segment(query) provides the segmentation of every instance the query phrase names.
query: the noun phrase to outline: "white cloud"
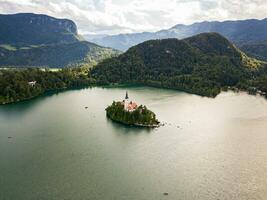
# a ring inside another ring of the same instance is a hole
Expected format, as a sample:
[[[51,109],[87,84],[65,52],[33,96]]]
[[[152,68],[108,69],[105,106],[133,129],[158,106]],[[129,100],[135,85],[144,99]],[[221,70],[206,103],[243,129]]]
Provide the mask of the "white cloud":
[[[164,28],[168,28],[178,23],[187,24],[198,21],[209,20],[220,20],[258,18],[263,18],[267,17],[266,8],[267,10],[267,0],[153,0],[66,0],[6,0],[0,0],[0,13],[30,12],[47,14],[55,17],[71,19],[75,21],[81,33],[107,33],[112,34],[124,32],[157,31]]]

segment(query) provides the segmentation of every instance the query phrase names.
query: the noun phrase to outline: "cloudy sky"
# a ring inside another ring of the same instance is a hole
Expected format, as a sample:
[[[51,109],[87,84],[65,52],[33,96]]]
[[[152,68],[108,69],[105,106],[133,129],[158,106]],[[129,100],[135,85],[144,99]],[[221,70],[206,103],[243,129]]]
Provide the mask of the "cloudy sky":
[[[78,27],[80,33],[115,34],[120,33],[148,31],[156,31],[165,28],[169,28],[179,23],[186,24],[207,20],[209,21],[214,20],[227,20],[255,18],[262,19],[267,17],[267,0],[0,0],[0,13],[5,14],[9,13],[26,12],[42,13],[61,18],[68,18],[74,20]]]

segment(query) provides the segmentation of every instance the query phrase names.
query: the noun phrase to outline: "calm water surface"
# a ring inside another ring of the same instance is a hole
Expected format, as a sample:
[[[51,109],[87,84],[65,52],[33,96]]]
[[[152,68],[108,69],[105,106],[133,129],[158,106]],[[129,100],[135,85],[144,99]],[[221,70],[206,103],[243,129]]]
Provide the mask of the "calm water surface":
[[[267,101],[263,98],[242,93],[237,94],[230,92],[221,94],[215,99],[206,98],[170,90],[165,90],[145,87],[127,88],[130,98],[145,105],[156,113],[160,121],[165,122],[165,126],[152,130],[125,127],[111,122],[105,115],[105,107],[113,101],[123,99],[126,88],[111,88],[107,89],[97,88],[69,91],[16,104],[0,106],[0,200],[40,200],[44,199],[55,200],[64,199],[129,200],[186,199],[190,200],[225,199],[247,199],[254,200],[267,199]],[[163,195],[166,191],[168,196]]]

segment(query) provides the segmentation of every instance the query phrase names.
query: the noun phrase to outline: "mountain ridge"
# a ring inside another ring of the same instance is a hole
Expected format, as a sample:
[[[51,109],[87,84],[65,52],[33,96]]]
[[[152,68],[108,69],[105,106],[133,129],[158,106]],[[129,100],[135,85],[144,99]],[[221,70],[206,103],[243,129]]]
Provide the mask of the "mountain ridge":
[[[120,34],[116,35],[106,36],[102,38],[96,38],[91,40],[87,38],[88,40],[101,45],[125,51],[130,47],[138,44],[143,42],[147,40],[158,39],[176,38],[181,39],[193,36],[201,33],[210,32],[217,32],[225,37],[237,46],[246,52],[246,48],[243,49],[242,46],[246,45],[253,44],[260,41],[267,40],[267,18],[265,18],[260,20],[258,19],[239,20],[217,21],[211,21],[197,22],[190,25],[177,24],[169,29],[160,30],[156,32],[147,32],[128,34]],[[267,56],[262,56],[263,60],[267,60]]]

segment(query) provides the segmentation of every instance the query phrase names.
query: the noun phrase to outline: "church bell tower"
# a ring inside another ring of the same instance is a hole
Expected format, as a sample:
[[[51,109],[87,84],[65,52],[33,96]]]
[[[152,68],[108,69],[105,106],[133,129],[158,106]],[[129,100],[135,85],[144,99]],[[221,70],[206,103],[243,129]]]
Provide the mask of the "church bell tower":
[[[124,101],[124,108],[126,111],[129,103],[129,101],[128,93],[126,90],[126,93]]]

